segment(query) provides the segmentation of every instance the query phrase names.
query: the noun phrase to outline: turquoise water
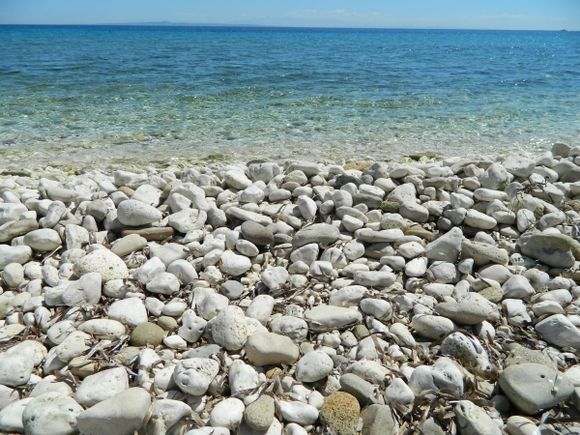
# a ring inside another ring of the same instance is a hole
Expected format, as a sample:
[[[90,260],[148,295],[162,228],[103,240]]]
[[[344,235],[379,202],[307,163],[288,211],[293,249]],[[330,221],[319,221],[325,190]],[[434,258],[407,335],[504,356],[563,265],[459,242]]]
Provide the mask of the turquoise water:
[[[0,26],[0,151],[6,156],[18,156],[33,151],[38,158],[57,159],[121,158],[128,155],[144,159],[197,156],[219,153],[236,158],[304,156],[331,159],[371,157],[386,158],[406,153],[432,150],[448,154],[487,154],[510,149],[529,151],[545,148],[554,141],[578,142],[580,135],[580,32],[553,32],[410,30],[353,30],[242,28]]]

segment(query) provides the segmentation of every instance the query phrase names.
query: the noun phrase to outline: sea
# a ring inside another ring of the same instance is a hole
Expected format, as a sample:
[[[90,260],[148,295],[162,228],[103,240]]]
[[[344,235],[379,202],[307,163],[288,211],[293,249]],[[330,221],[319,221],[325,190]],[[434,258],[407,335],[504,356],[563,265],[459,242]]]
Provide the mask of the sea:
[[[147,162],[189,160],[310,159],[333,161],[398,158],[410,154],[433,153],[445,156],[475,156],[517,152],[536,152],[548,149],[554,141],[580,145],[580,31],[519,31],[301,28],[170,26],[131,26],[0,26],[0,165]]]

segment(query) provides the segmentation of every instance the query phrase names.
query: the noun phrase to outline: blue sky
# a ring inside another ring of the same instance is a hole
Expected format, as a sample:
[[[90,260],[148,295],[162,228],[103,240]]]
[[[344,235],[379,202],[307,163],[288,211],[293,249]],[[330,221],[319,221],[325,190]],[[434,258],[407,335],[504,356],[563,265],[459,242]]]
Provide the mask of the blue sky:
[[[91,24],[160,21],[206,23],[275,25],[280,26],[373,27],[458,28],[516,29],[558,29],[580,30],[580,0],[355,0],[295,0],[289,1],[269,0],[14,0],[0,0],[0,24]]]

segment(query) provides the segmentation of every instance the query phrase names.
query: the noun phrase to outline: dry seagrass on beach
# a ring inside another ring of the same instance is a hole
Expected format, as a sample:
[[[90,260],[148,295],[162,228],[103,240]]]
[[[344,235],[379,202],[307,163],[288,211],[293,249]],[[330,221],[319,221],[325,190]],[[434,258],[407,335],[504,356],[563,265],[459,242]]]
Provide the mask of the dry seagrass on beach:
[[[580,147],[556,143],[551,150],[530,158],[516,153],[495,158],[408,159],[401,162],[349,162],[342,166],[309,162],[255,162],[158,169],[145,166],[139,171],[85,169],[69,175],[57,170],[0,174],[0,429],[1,433],[52,434],[251,434],[286,435],[317,434],[364,435],[414,434],[515,435],[580,433]]]

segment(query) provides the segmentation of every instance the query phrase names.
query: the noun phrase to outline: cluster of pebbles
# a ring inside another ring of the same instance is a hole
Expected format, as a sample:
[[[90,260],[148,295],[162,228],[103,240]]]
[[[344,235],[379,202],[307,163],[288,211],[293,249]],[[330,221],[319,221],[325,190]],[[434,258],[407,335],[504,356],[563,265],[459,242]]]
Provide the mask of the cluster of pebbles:
[[[416,159],[399,162],[352,162],[343,166],[306,162],[227,164],[202,167],[108,171],[92,169],[68,175],[55,171],[33,176],[5,174],[0,177],[0,432],[34,434],[241,434],[296,435],[314,433],[382,435],[407,433],[513,435],[580,433],[580,243],[580,149],[560,143],[534,159],[516,154],[495,158]]]

